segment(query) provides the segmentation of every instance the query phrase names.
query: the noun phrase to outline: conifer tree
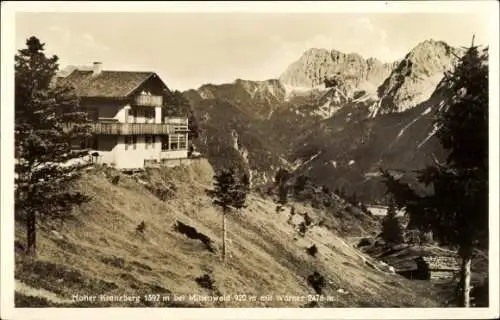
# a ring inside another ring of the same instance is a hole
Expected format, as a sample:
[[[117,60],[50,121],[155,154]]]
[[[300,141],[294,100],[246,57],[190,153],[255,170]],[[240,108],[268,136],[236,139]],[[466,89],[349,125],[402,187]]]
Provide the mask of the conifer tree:
[[[223,262],[225,261],[226,249],[227,227],[226,229],[226,214],[230,213],[233,210],[239,210],[245,207],[246,197],[249,190],[249,180],[247,175],[245,174],[240,178],[234,169],[225,169],[214,176],[214,193],[213,191],[214,198],[213,203],[221,207],[223,212],[222,213],[223,238],[222,255]]]
[[[279,209],[287,203],[289,187],[288,187],[287,183],[290,177],[290,173],[286,170],[284,169],[280,169],[277,173],[275,179],[275,183],[278,187],[278,197]]]
[[[198,122],[196,118],[194,109],[188,100],[184,96],[181,91],[175,90],[174,92],[165,92],[165,102],[162,108],[162,115],[165,117],[176,117],[183,116],[188,117],[189,141],[198,138],[199,134],[199,127]]]
[[[440,111],[436,120],[439,141],[449,153],[445,163],[439,163],[436,159],[434,164],[419,172],[419,182],[431,187],[433,191],[426,194],[418,193],[407,184],[395,178],[388,172],[383,172],[387,189],[394,197],[399,207],[404,207],[410,215],[410,224],[424,231],[432,231],[434,238],[442,244],[458,247],[458,253],[462,260],[461,271],[461,303],[463,307],[470,307],[470,287],[471,261],[474,248],[488,248],[488,105],[489,101],[487,51],[472,45],[460,59],[454,71],[446,75],[445,83],[454,95]]]
[[[35,37],[30,37],[26,43],[27,47],[18,51],[15,57],[15,197],[15,219],[26,223],[27,235],[27,253],[31,256],[36,255],[36,228],[40,218],[61,218],[68,214],[73,206],[88,200],[83,194],[70,192],[71,182],[75,180],[85,165],[71,160],[79,160],[88,155],[88,150],[72,151],[72,143],[76,138],[89,137],[85,113],[78,110],[78,99],[69,87],[54,86],[53,80],[58,69],[58,56],[47,57],[44,52],[44,44]],[[67,127],[68,122],[73,124],[71,128]]]
[[[400,223],[397,217],[396,209],[393,203],[391,203],[388,208],[387,213],[382,223],[382,233],[381,237],[388,243],[393,244],[399,244],[404,242],[403,234]]]

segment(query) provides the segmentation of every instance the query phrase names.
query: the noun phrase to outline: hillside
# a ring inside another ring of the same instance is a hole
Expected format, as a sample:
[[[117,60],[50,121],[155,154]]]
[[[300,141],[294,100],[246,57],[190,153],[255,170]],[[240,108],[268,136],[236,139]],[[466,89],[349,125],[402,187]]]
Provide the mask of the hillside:
[[[249,196],[247,209],[228,218],[228,258],[225,265],[220,261],[221,233],[221,210],[213,206],[206,192],[211,185],[213,170],[204,159],[187,167],[156,169],[134,176],[122,175],[109,168],[95,167],[84,175],[76,187],[92,197],[92,201],[75,210],[73,218],[62,223],[45,224],[38,230],[38,258],[33,261],[24,259],[22,254],[16,254],[16,306],[69,306],[73,295],[131,295],[158,294],[162,297],[169,295],[231,295],[231,301],[217,302],[190,301],[148,302],[143,298],[138,302],[95,303],[79,302],[79,306],[105,306],[250,307],[304,307],[308,301],[278,302],[276,295],[303,296],[316,294],[306,279],[316,271],[326,279],[322,294],[330,297],[330,302],[319,302],[318,306],[343,307],[433,307],[441,305],[429,282],[412,281],[372,268],[375,262],[344,242],[338,234],[352,234],[358,236],[377,233],[376,222],[369,217],[348,209],[347,205],[337,202],[334,207],[343,210],[333,214],[301,204],[293,203],[297,214],[289,221],[289,207],[277,214],[273,199],[253,194]],[[314,222],[302,239],[294,228],[306,211]],[[233,301],[236,294],[251,296],[274,295],[271,301]],[[23,250],[25,234],[22,225],[16,224],[16,250]],[[316,257],[309,256],[305,250],[313,244],[319,249]],[[203,289],[195,279],[205,275],[205,280]],[[144,234],[135,230],[144,221]],[[113,179],[118,174],[120,178],[115,185]],[[209,278],[214,281],[211,290]]]

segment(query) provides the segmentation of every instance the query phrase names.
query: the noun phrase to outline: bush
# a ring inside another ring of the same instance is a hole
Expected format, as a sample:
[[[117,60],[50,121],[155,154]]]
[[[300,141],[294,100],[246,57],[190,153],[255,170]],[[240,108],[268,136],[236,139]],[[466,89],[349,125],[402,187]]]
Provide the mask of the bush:
[[[312,246],[306,249],[307,253],[312,256],[315,257],[318,251],[317,246],[313,244]]]
[[[143,221],[136,227],[136,231],[140,233],[144,233],[146,226],[144,221]]]
[[[113,177],[111,181],[113,185],[117,185],[119,183],[120,177],[121,176],[117,175]]]
[[[325,279],[322,275],[317,272],[315,272],[311,275],[309,275],[307,279],[309,284],[311,285],[317,294],[321,294],[326,284],[326,280]]]
[[[305,223],[303,222],[301,222],[298,226],[298,232],[301,237],[304,237],[307,230],[307,227]]]
[[[313,220],[311,219],[307,213],[305,213],[304,216],[304,222],[307,227],[308,227],[312,224]]]
[[[215,289],[214,285],[215,281],[211,279],[210,275],[206,274],[203,274],[205,275],[196,278],[195,280],[199,286],[206,289],[213,290]]]

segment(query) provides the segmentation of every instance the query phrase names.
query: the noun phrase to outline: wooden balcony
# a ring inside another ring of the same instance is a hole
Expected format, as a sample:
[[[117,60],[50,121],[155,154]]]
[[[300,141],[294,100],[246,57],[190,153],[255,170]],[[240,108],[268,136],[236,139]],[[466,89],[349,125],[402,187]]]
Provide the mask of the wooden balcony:
[[[169,125],[172,129],[171,133],[185,133],[189,131],[188,126],[188,118],[174,117],[165,117],[164,119],[164,123]]]
[[[94,134],[109,135],[131,135],[148,134],[163,135],[172,133],[176,132],[177,127],[167,124],[163,123],[159,124],[135,123],[110,123],[99,122],[95,123],[91,123],[92,130]]]
[[[163,102],[162,96],[146,95],[139,95],[134,98],[134,103],[137,107],[138,106],[161,107]]]
[[[183,134],[189,132],[188,122],[188,118],[165,118],[163,123],[123,123],[114,118],[99,118],[99,120],[95,122],[89,123],[92,132],[101,135],[137,135],[152,134],[156,135],[179,134]],[[70,129],[73,125],[67,124],[65,129]]]

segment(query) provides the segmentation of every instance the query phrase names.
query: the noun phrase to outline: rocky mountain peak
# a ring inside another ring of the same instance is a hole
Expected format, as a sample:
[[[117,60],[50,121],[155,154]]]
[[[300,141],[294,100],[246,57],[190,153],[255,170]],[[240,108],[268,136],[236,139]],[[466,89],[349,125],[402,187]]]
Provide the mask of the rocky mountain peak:
[[[329,50],[325,49],[311,48],[306,51],[299,59],[290,65],[280,77],[280,80],[285,86],[293,88],[323,88],[325,79],[331,78],[332,76],[341,77],[344,83],[349,83],[348,87],[354,90],[365,82],[371,83],[370,87],[378,87],[382,82],[391,72],[393,65],[383,63],[375,58],[370,58],[366,59],[356,53],[343,53],[337,50]],[[354,92],[344,92],[349,95]]]
[[[445,72],[451,70],[462,53],[460,49],[454,48],[442,41],[438,41],[430,39],[417,44],[396,67],[389,76],[378,89],[378,95],[380,99],[379,109],[379,113],[400,112],[413,107],[429,98],[443,77]]]

